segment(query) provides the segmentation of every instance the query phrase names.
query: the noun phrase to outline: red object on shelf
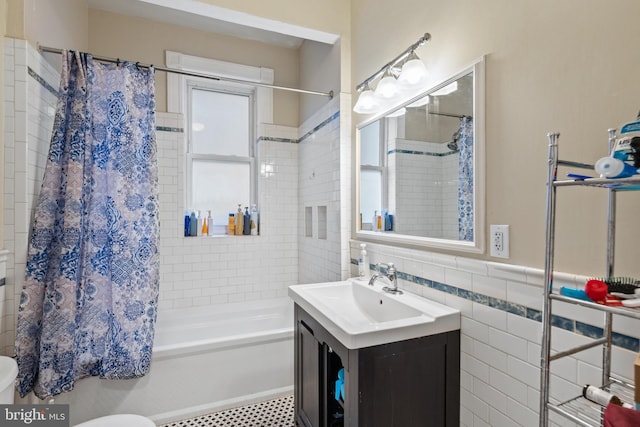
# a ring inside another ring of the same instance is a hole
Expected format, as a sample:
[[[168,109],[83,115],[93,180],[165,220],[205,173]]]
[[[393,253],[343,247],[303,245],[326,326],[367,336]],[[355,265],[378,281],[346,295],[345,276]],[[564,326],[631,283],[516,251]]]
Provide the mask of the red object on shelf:
[[[585,292],[592,301],[599,302],[605,301],[607,296],[608,291],[608,287],[606,283],[602,281],[594,279],[586,281]]]
[[[609,403],[605,409],[604,418],[604,427],[636,427],[640,426],[640,411],[623,407],[615,404]]]

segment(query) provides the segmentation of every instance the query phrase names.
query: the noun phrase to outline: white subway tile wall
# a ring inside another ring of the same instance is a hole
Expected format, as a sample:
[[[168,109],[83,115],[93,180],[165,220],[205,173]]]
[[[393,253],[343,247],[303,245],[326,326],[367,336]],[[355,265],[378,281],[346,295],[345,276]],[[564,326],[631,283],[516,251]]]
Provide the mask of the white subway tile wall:
[[[302,125],[300,129],[299,152],[299,195],[300,217],[305,218],[305,208],[310,207],[312,211],[311,237],[307,237],[304,221],[300,221],[299,241],[299,283],[319,282],[340,280],[346,276],[343,266],[348,266],[348,245],[343,244],[342,214],[345,207],[342,201],[341,168],[344,166],[340,159],[343,153],[340,135],[341,129],[338,98],[334,98]]]
[[[369,263],[394,262],[399,272],[399,287],[461,310],[461,427],[489,426],[495,427],[538,426],[541,337],[542,270],[445,255],[430,254],[420,250],[400,249],[368,243]],[[600,384],[602,355],[599,347],[551,363],[551,394],[553,399],[564,400],[580,395],[583,384]],[[615,375],[631,381],[634,360],[637,354],[640,335],[636,320],[615,317],[612,369]],[[554,329],[552,346],[553,352],[588,343],[593,330],[587,326],[579,327],[579,322],[595,326],[601,323],[601,315],[574,305],[565,305],[560,315],[575,321],[575,330],[570,330],[572,323]],[[555,272],[554,287],[566,285],[577,286],[584,284],[585,277]],[[351,241],[352,275],[357,273],[356,261],[360,242]],[[551,425],[564,427],[574,425],[554,413],[550,414]]]
[[[159,305],[160,310],[286,296],[287,287],[298,282],[297,243],[298,206],[297,201],[297,144],[270,140],[260,140],[257,161],[259,166],[270,164],[269,173],[262,172],[258,178],[260,221],[260,236],[221,236],[183,237],[184,193],[184,155],[186,142],[179,115],[171,113],[156,113],[159,170],[161,238],[160,254],[161,258],[161,287]],[[282,127],[261,126],[261,131],[273,133],[278,138],[287,133]],[[235,206],[228,206],[229,212],[234,212]],[[225,183],[210,183],[215,186]]]
[[[397,138],[390,144],[388,159],[390,186],[390,199],[396,202],[389,208],[394,215],[394,227],[399,233],[452,239],[458,239],[457,204],[457,174],[459,153],[454,153],[443,143],[428,143]],[[402,191],[410,187],[413,191]]]
[[[4,149],[5,160],[4,171],[4,249],[8,250],[6,269],[6,280],[5,299],[2,313],[0,337],[0,354],[12,355],[17,307],[25,270],[29,229],[35,202],[39,193],[46,161],[57,100],[56,94],[59,81],[59,74],[51,65],[44,61],[38,51],[23,40],[4,38],[5,54],[4,84],[5,120]]]

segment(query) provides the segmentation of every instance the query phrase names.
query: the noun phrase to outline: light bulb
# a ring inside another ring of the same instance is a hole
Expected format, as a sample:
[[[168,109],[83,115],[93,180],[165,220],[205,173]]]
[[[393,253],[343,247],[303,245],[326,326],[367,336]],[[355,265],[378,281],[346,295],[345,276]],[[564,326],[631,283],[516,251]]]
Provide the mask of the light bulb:
[[[427,73],[426,67],[422,61],[418,59],[413,59],[408,61],[403,65],[401,73],[398,80],[404,84],[410,85],[414,85],[418,84],[426,77]]]
[[[428,73],[426,67],[420,58],[413,51],[411,53],[402,66],[400,76],[399,74],[398,81],[403,84],[411,86],[419,84],[424,80]]]
[[[368,86],[361,93],[356,104],[353,109],[354,112],[361,114],[369,114],[377,111],[378,106],[378,102],[375,96],[373,91]]]
[[[375,95],[386,99],[393,98],[398,92],[398,87],[396,79],[392,76],[388,69],[382,78],[379,82],[375,90]]]

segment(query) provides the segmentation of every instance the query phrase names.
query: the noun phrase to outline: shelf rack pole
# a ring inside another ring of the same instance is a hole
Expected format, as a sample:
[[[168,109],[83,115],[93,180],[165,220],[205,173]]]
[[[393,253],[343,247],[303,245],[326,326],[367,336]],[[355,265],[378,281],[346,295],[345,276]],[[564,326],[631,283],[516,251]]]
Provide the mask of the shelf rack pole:
[[[540,394],[540,427],[548,427],[548,411],[550,371],[549,363],[551,356],[550,340],[551,326],[551,300],[549,296],[552,290],[553,282],[553,271],[555,224],[555,215],[556,189],[553,184],[557,177],[558,159],[558,143],[559,133],[547,133],[549,146],[548,149],[548,166],[546,212],[546,246],[543,311],[543,331],[541,355]]]
[[[607,218],[607,233],[606,256],[606,271],[607,277],[613,277],[614,273],[616,218],[616,191],[610,187],[607,191],[608,195]],[[606,312],[604,322],[604,337],[608,341],[603,345],[602,385],[609,384],[611,372],[611,358],[612,348],[611,344],[613,316],[611,312]],[[615,143],[616,135],[616,129],[612,128],[608,130],[608,138],[609,152],[611,152]]]

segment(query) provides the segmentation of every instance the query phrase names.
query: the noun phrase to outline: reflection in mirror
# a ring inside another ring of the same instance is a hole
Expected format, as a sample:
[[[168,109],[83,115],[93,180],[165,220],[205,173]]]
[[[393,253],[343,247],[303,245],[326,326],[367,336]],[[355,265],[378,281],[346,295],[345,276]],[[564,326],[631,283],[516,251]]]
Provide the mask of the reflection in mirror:
[[[413,239],[412,243],[421,240],[436,242],[440,240],[478,248],[477,196],[478,187],[474,181],[477,156],[474,135],[478,126],[474,122],[474,112],[477,105],[474,98],[474,69],[469,69],[380,118],[359,127],[360,158],[359,163],[360,180],[359,203],[360,210],[359,235],[365,238],[388,238],[397,240],[406,237]]]

